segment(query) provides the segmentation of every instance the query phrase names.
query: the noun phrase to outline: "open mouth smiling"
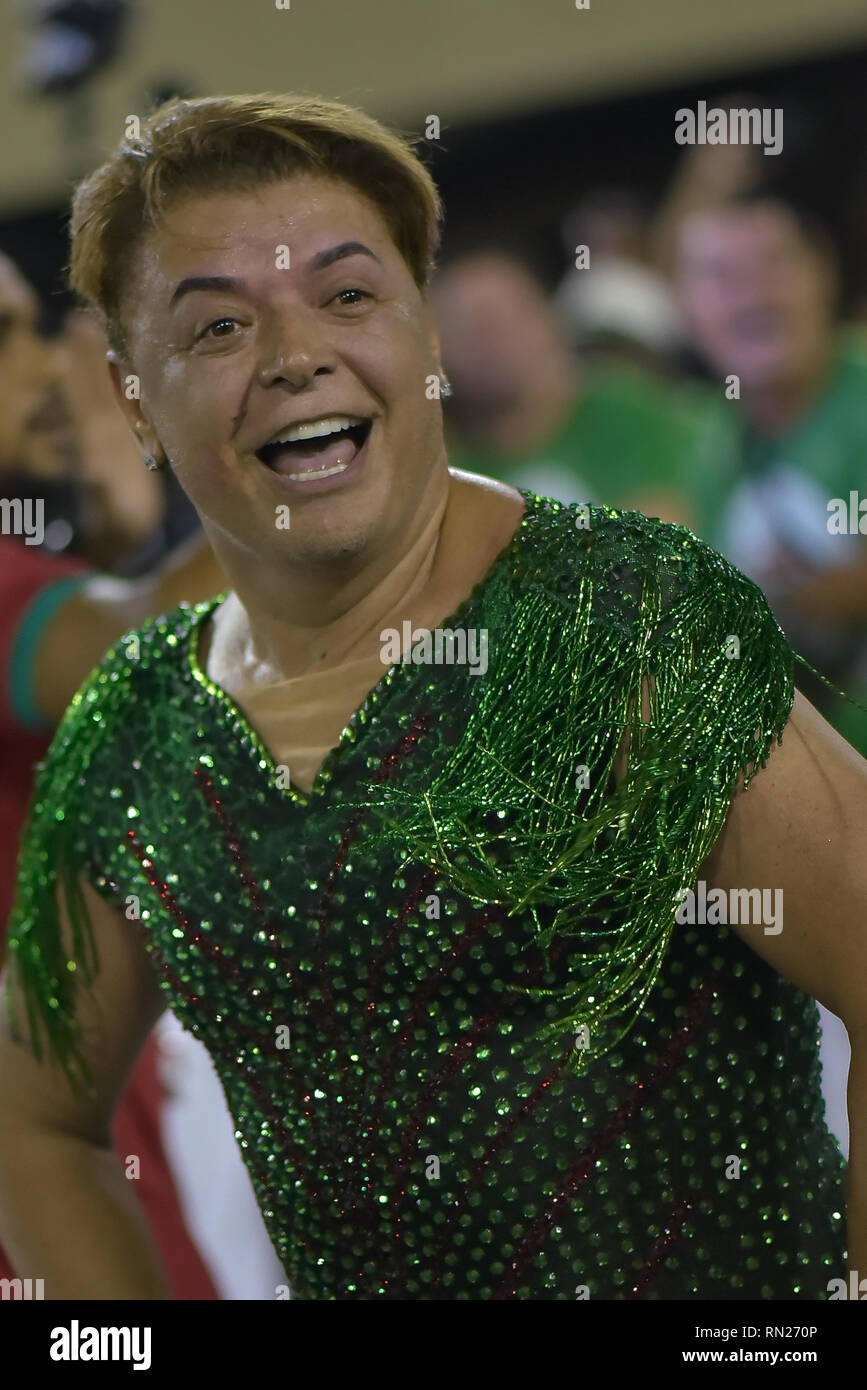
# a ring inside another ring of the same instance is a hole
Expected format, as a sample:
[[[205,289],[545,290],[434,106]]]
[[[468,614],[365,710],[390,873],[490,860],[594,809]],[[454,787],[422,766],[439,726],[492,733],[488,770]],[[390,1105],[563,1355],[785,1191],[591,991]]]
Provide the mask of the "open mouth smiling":
[[[296,481],[324,478],[345,471],[366,443],[372,424],[371,418],[345,415],[332,415],[286,427],[273,436],[271,440],[255,452],[260,461],[272,471]]]

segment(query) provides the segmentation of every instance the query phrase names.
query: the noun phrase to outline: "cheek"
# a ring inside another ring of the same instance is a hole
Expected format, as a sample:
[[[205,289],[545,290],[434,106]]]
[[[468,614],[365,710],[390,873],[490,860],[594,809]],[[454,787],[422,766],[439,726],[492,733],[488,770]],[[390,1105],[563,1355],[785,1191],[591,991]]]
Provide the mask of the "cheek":
[[[709,297],[702,307],[700,320],[708,332],[715,337],[726,337],[733,331],[732,306],[724,297],[716,295]]]
[[[415,384],[421,384],[422,393],[424,388],[424,377],[434,370],[431,347],[418,314],[396,309],[359,343],[355,358],[355,367],[373,389],[385,396],[398,394]]]
[[[241,408],[247,379],[227,371],[217,372],[212,368],[192,371],[170,366],[164,370],[154,390],[147,390],[143,378],[142,401],[146,412],[153,421],[161,442],[171,457],[181,458],[203,453],[215,454],[224,447]]]
[[[813,326],[829,316],[829,297],[824,287],[817,284],[812,276],[806,275],[801,282],[794,285],[791,294],[791,309],[800,322]]]

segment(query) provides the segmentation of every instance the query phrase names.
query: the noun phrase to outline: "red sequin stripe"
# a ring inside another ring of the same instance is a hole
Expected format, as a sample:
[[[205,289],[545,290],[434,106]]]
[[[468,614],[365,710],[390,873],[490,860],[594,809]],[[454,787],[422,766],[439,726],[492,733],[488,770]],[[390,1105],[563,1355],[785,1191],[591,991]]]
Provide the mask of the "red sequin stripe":
[[[319,930],[315,960],[316,973],[322,988],[322,1001],[320,1009],[311,1017],[319,1022],[327,1036],[327,1040],[338,1056],[340,1050],[335,1032],[337,1015],[333,1005],[333,989],[330,975],[326,968],[326,955],[329,933],[328,913],[338,877],[345,864],[347,852],[356,836],[365,811],[361,808],[355,812],[341,835],[337,852],[328,873],[314,913]],[[434,718],[431,714],[415,713],[409,731],[400,738],[392,751],[382,757],[372,779],[378,782],[386,782],[403,758],[415,749],[420,736],[429,732],[434,726]],[[333,1086],[328,1088],[326,1105],[332,1132],[336,1133],[339,1128],[332,1101]]]
[[[566,1175],[558,1194],[552,1198],[547,1208],[533,1223],[525,1235],[512,1263],[511,1271],[493,1296],[494,1300],[515,1297],[517,1281],[524,1266],[542,1247],[557,1216],[562,1216],[564,1208],[577,1196],[580,1182],[588,1177],[596,1161],[626,1128],[636,1113],[665,1078],[681,1061],[692,1033],[707,1012],[712,992],[710,985],[706,982],[693,994],[686,1019],[669,1041],[658,1064],[652,1068],[644,1081],[638,1082],[631,1095],[617,1110],[604,1128],[584,1149]]]
[[[290,1161],[295,1162],[302,1178],[309,1191],[309,1183],[303,1171],[303,1165],[298,1158],[297,1152],[293,1153],[285,1123],[274,1107],[260,1083],[244,1070],[244,1064],[238,1060],[236,1047],[208,1041],[208,1051],[220,1057],[242,1074],[245,1083],[256,1097],[263,1111],[279,1133],[290,1153]],[[220,1028],[213,1016],[204,1012],[200,997],[190,992],[170,967],[150,935],[145,938],[145,948],[154,958],[172,987],[210,1023],[214,1025],[215,1037],[221,1038]],[[285,1202],[268,1184],[268,1180],[251,1156],[250,1165],[273,1205],[285,1206]],[[248,1149],[243,1152],[251,1155],[252,1151]]]
[[[394,953],[411,914],[415,912],[426,889],[435,878],[431,870],[425,869],[416,888],[410,893],[385,937],[379,952],[372,962],[367,979],[369,999],[363,1010],[363,1024],[361,1037],[357,1047],[358,1054],[362,1067],[366,1068],[369,1055],[370,1035],[376,1010],[375,993],[385,966]],[[345,1077],[349,1064],[348,1056],[341,1071],[341,1080]],[[356,1121],[360,1118],[357,1106],[352,1106],[351,1111]],[[363,1098],[363,1088],[358,1087],[359,1100]]]
[[[688,1198],[684,1197],[674,1207],[653,1247],[643,1270],[633,1286],[629,1295],[630,1299],[638,1299],[643,1297],[675,1240],[680,1233],[688,1215],[692,1209],[692,1204]]]
[[[389,1180],[399,1184],[405,1182],[405,1175],[399,1171],[405,1168],[407,1160],[422,1127],[418,1119],[419,1113],[428,1108],[445,1082],[458,1071],[486,1033],[496,1025],[507,1011],[512,1001],[510,1000],[497,1010],[481,1016],[476,1022],[470,1034],[455,1044],[438,1073],[433,1077],[410,1112],[407,1123],[414,1131],[405,1135],[397,1160],[397,1170]],[[402,1185],[392,1203],[395,1225],[394,1238],[400,1240],[400,1232],[397,1228],[401,1222],[400,1210],[406,1195],[406,1187]]]
[[[368,1149],[359,1166],[376,1161],[376,1151],[374,1145],[386,1089],[392,1078],[401,1045],[408,1041],[408,1034],[419,1014],[439,988],[449,971],[484,934],[495,909],[486,904],[477,914],[476,918],[449,953],[446,964],[438,966],[422,984],[411,1010],[401,1023],[402,1034],[382,1063],[381,1075],[373,1100],[371,1113],[364,1128]],[[370,1231],[378,1230],[379,1220],[373,1221],[374,1213],[368,1210],[366,1214]],[[363,1194],[354,1188],[347,1189],[349,1197]],[[387,1257],[380,1255],[378,1261],[378,1272],[382,1277],[382,1260]],[[366,1276],[360,1271],[358,1278],[363,1280]],[[396,1172],[393,1180],[399,1181]],[[380,1281],[387,1283],[384,1277]]]
[[[496,1155],[520,1123],[527,1120],[534,1111],[541,1100],[549,1098],[549,1089],[560,1075],[573,1052],[571,1041],[559,1060],[522,1106],[509,1116],[504,1124],[489,1144],[484,1154],[460,1194],[448,1222],[441,1231],[434,1254],[434,1281],[437,1285],[441,1277],[441,1265],[446,1253],[446,1242],[456,1223],[466,1206],[471,1193],[479,1183]]]
[[[175,974],[155,943],[150,933],[145,932],[143,938],[145,950],[153,958],[174,992],[180,996],[198,1013],[208,1022],[216,1025],[214,1017],[206,1013],[199,996],[190,992],[181,979]],[[282,1208],[288,1212],[285,1199],[269,1185],[268,1178],[261,1170],[248,1148],[249,1166],[268,1197],[270,1205],[277,1209]],[[237,1061],[236,1049],[215,1044],[207,1050],[215,1053],[240,1070],[240,1065]],[[105,875],[103,875],[116,894],[120,894],[120,887]]]
[[[317,969],[323,984],[323,1001],[324,1017],[329,1020],[333,1019],[333,990],[324,970],[328,933],[327,911],[330,907],[338,877],[344,866],[347,852],[356,836],[364,811],[362,807],[355,812],[341,836],[337,852],[327,875],[315,912],[320,928],[316,959]],[[402,736],[393,750],[383,756],[372,779],[379,782],[387,781],[402,759],[415,748],[420,734],[428,732],[433,725],[432,715],[415,714],[409,732]]]
[[[212,781],[202,769],[196,768],[194,772],[199,788],[211,806],[252,906],[264,924],[263,929],[269,932],[269,942],[282,965],[287,977],[291,979],[293,974],[293,963],[279,941],[267,917],[266,908],[260,897],[258,882],[249,871],[249,864],[242,847],[240,836]],[[304,1082],[297,1076],[285,1050],[282,1050],[279,1062],[287,1079],[293,1084],[297,1098],[302,1105],[308,1105],[311,1096],[304,1090]],[[275,1015],[281,1006],[275,1000],[273,995],[262,990],[263,997],[258,1001],[257,1009]],[[305,1109],[311,1128],[319,1133],[319,1116],[311,1109]],[[257,1044],[271,1049],[273,1039],[265,1040],[265,1035],[256,1034]]]
[[[233,1031],[266,1057],[273,1058],[281,1068],[284,1076],[293,1086],[297,1097],[302,1104],[308,1100],[303,1081],[296,1076],[286,1050],[276,1049],[273,1037],[259,1029],[254,1029],[244,1024],[236,1017],[232,1022]],[[186,938],[204,947],[219,970],[228,970],[241,987],[249,1000],[249,987],[245,986],[242,973],[222,953],[218,944],[212,942],[206,934],[200,932]],[[188,928],[191,924],[188,916],[176,901],[165,883],[157,877],[148,878],[152,886],[157,887],[165,907],[180,924]],[[130,830],[127,835],[133,851],[145,870],[155,867],[134,832]],[[306,1111],[314,1128],[318,1126],[318,1119],[312,1112]],[[262,1008],[262,1001],[258,1000],[254,1006],[259,1012]],[[219,1031],[219,1026],[211,1015],[210,1020]]]
[[[445,1080],[457,1071],[480,1039],[511,1010],[514,1004],[514,997],[507,992],[499,1007],[479,1019],[468,1037],[455,1044],[439,1073],[430,1081],[423,1095],[410,1112],[409,1123],[413,1122],[419,1112],[429,1108],[431,1102]],[[531,988],[536,985],[546,962],[540,958],[516,983],[523,988]],[[528,1113],[535,1103],[535,1099],[530,1099],[509,1126],[508,1121],[490,1146],[488,1152],[498,1146],[497,1141],[503,1142],[507,1133],[517,1124],[521,1115]],[[444,1242],[460,1212],[456,1209],[441,1234],[434,1252],[434,1259],[440,1260],[445,1255]],[[398,1169],[405,1166],[406,1159],[421,1126],[416,1122],[415,1133],[405,1137],[398,1159]],[[570,1048],[564,1055],[548,1078],[539,1085],[537,1099],[542,1095],[562,1068],[569,1055]],[[559,939],[549,953],[549,960],[555,964],[565,948],[565,940]],[[465,1201],[470,1187],[478,1181],[485,1165],[491,1160],[486,1157],[480,1164],[463,1195]],[[396,1224],[400,1222],[399,1210],[407,1191],[402,1188],[393,1203]],[[401,1237],[399,1231],[395,1230],[395,1240]],[[463,1207],[460,1198],[457,1207]],[[396,1172],[395,1181],[401,1180]]]
[[[251,874],[248,860],[243,850],[240,835],[213,782],[201,767],[195,767],[194,774],[197,784],[208,802],[219,825],[239,878],[246,891],[253,909],[264,923],[264,927],[269,933],[269,942],[288,976],[292,976],[292,963],[276,933],[272,929],[265,905],[260,897],[258,881]]]
[[[184,939],[201,947],[222,973],[228,972],[249,997],[249,989],[245,987],[243,974],[236,965],[224,956],[219,945],[211,940],[208,934],[197,930],[186,911],[179,904],[164,881],[156,874],[155,865],[133,830],[128,830],[127,835],[130,847],[145,871],[151,886],[156,888],[165,908],[178,923],[187,929]],[[244,1025],[235,1019],[233,1025],[237,1032],[255,1046],[266,1051],[272,1047],[274,1041],[268,1035]],[[148,870],[154,870],[154,876],[150,876]],[[261,1011],[261,1003],[254,1006]]]
[[[436,967],[421,985],[411,1009],[400,1025],[400,1035],[381,1064],[381,1077],[374,1096],[372,1111],[367,1127],[368,1136],[376,1131],[384,1099],[385,1090],[393,1075],[401,1046],[408,1042],[409,1034],[419,1014],[443,983],[448,973],[479,939],[484,936],[488,923],[494,915],[491,905],[486,904],[449,952],[444,963]],[[368,1153],[368,1162],[375,1157],[375,1151]]]

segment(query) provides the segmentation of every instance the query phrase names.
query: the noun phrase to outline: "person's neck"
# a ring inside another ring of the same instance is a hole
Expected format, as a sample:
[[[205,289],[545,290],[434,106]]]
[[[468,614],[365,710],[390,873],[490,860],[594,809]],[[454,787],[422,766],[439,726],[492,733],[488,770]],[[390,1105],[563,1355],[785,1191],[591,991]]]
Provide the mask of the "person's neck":
[[[398,619],[409,614],[416,621],[422,621],[422,605],[437,581],[444,537],[452,531],[454,487],[447,469],[434,469],[409,526],[400,530],[393,544],[385,546],[374,554],[360,552],[340,570],[331,563],[320,566],[287,567],[268,572],[235,553],[218,556],[233,591],[215,615],[214,645],[219,648],[218,665],[230,665],[239,681],[270,683],[329,668],[376,653],[382,628],[399,626]]]
[[[545,444],[559,428],[568,412],[574,405],[579,393],[578,373],[573,362],[565,360],[553,371],[528,378],[520,393],[516,393],[509,403],[479,425],[478,442],[507,456],[521,454]]]
[[[834,366],[834,346],[830,341],[803,371],[784,380],[777,381],[752,392],[746,390],[742,397],[742,408],[751,426],[761,434],[775,436],[785,433],[809,408],[825,388]]]

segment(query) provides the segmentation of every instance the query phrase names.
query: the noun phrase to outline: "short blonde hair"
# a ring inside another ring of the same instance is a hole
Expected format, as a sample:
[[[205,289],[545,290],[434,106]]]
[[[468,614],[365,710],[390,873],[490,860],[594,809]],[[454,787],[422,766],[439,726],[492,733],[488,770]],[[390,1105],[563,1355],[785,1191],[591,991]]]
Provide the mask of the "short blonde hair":
[[[128,281],[134,252],[149,228],[157,225],[169,204],[187,194],[254,189],[300,172],[317,173],[350,183],[376,205],[420,290],[427,288],[440,242],[441,200],[430,173],[414,151],[411,139],[385,126],[359,109],[315,96],[262,94],[167,101],[141,122],[140,138],[123,140],[105,162],[77,186],[72,206],[70,285],[102,320],[112,347],[123,353],[126,347],[122,317],[124,281]]]

